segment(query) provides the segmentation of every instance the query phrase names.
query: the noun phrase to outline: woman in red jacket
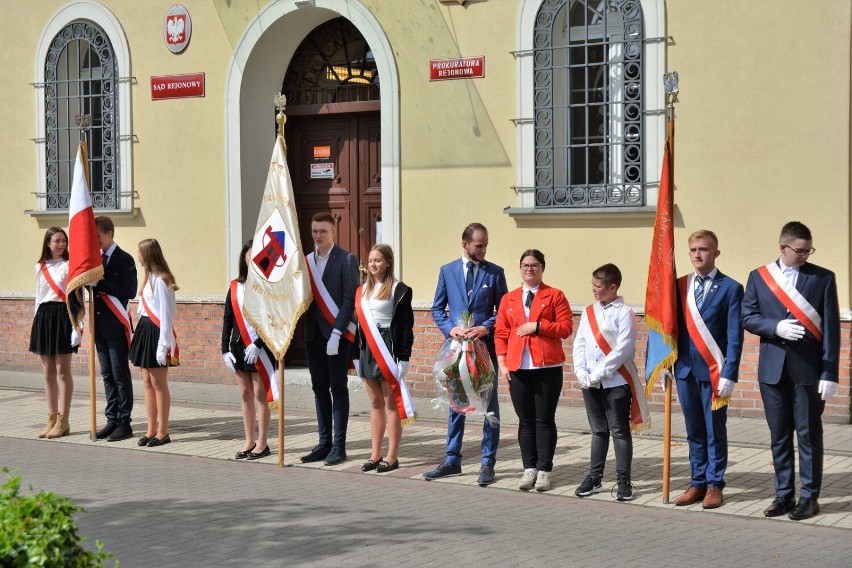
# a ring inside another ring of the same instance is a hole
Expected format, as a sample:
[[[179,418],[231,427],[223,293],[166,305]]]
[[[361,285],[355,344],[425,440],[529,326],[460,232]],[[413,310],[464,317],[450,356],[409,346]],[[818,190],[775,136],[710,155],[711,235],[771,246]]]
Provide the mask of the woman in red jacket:
[[[570,305],[562,292],[543,283],[542,276],[545,269],[544,254],[535,249],[530,249],[521,254],[520,267],[523,286],[505,294],[500,304],[495,325],[495,344],[500,378],[505,379],[509,385],[511,399],[519,419],[518,436],[524,469],[518,489],[546,491],[552,487],[550,478],[557,437],[555,413],[563,382],[562,368],[565,358],[561,342],[572,333],[573,323]]]

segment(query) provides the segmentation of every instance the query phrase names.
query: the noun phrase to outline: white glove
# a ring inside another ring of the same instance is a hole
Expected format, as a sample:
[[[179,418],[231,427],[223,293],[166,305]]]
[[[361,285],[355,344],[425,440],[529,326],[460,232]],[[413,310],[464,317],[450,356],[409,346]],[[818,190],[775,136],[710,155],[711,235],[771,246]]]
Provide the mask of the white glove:
[[[246,347],[245,351],[244,360],[246,363],[251,365],[255,364],[259,356],[260,349],[252,343]]]
[[[332,333],[328,341],[327,345],[326,352],[328,356],[334,356],[338,355],[339,350],[340,336],[338,333]]]
[[[819,384],[818,391],[822,396],[823,401],[836,394],[838,389],[838,383],[836,382],[824,380],[820,380]]]
[[[81,335],[76,328],[72,328],[70,339],[70,344],[72,347],[79,346],[81,342]]]
[[[158,345],[156,353],[156,360],[159,366],[166,366],[167,362],[166,360],[167,346],[163,345]]]
[[[607,377],[607,375],[602,369],[598,369],[592,373],[590,379],[589,378],[590,387],[596,387],[600,385],[603,379]]]
[[[352,361],[356,376],[361,377],[360,370],[360,360],[356,359]]]
[[[730,396],[732,392],[736,383],[728,379],[724,378],[720,378],[718,386],[718,397],[725,397]]]
[[[794,319],[788,319],[786,320],[781,320],[776,326],[775,332],[777,336],[789,341],[796,341],[802,338],[805,333],[805,328]]]
[[[236,359],[231,352],[227,352],[222,354],[225,364],[233,373],[236,369],[235,368]]]
[[[404,380],[409,370],[409,361],[401,361],[397,363],[399,371],[399,380]]]
[[[659,383],[661,391],[666,392],[668,386],[674,379],[669,371],[665,371],[659,378]]]
[[[582,389],[588,389],[590,386],[590,377],[588,373],[584,371],[580,371],[576,373],[577,379]]]

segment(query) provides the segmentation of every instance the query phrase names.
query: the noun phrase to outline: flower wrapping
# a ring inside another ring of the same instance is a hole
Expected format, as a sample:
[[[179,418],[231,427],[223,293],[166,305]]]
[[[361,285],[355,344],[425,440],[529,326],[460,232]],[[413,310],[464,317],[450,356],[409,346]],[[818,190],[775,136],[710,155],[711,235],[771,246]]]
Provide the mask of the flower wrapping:
[[[496,375],[487,346],[482,341],[464,339],[448,338],[438,351],[433,369],[433,377],[435,381],[438,398],[433,401],[433,405],[437,407],[446,404],[461,414],[476,414],[483,415],[490,420],[496,421],[496,417],[489,415],[487,409],[491,399]],[[472,322],[464,313],[459,327],[468,328]]]

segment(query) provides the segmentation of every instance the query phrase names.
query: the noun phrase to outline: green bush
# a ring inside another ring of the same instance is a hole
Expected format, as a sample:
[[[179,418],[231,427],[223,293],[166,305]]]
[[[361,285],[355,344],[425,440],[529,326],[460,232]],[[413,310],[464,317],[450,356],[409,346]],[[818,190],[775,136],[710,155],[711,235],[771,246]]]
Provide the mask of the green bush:
[[[8,468],[2,468],[8,478],[0,493],[0,567],[20,567],[29,566],[66,568],[71,567],[103,567],[103,562],[114,555],[103,552],[102,542],[96,541],[97,552],[85,550],[80,544],[86,539],[79,536],[73,515],[83,509],[73,504],[69,498],[42,491],[31,495],[20,494],[21,477],[11,475]],[[120,563],[116,561],[117,568]]]

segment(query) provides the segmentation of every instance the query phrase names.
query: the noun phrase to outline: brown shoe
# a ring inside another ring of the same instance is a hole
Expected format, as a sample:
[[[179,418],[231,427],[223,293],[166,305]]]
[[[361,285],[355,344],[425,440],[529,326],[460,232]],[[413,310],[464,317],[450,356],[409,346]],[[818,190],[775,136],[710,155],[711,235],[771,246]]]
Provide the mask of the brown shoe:
[[[47,423],[44,429],[38,433],[38,438],[45,438],[49,432],[51,432],[55,426],[57,422],[58,417],[58,413],[53,413],[48,415]]]
[[[722,489],[717,487],[709,487],[702,502],[702,507],[705,509],[712,509],[719,508],[723,503],[723,496]]]
[[[677,506],[687,506],[702,501],[704,498],[706,493],[706,489],[700,489],[691,485],[683,495],[675,499],[674,503]]]

